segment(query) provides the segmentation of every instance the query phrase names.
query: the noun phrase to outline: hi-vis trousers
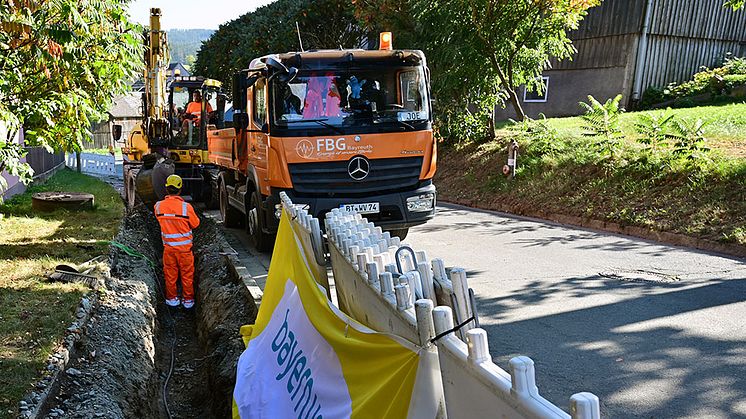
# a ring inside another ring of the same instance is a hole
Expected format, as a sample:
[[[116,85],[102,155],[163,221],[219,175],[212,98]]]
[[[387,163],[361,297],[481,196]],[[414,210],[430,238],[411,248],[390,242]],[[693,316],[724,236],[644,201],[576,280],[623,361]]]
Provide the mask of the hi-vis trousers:
[[[169,246],[164,246],[163,261],[163,265],[166,293],[166,299],[173,299],[177,297],[177,289],[176,282],[181,275],[182,287],[182,300],[194,300],[193,280],[194,274],[194,257],[191,250],[187,251],[177,250]]]

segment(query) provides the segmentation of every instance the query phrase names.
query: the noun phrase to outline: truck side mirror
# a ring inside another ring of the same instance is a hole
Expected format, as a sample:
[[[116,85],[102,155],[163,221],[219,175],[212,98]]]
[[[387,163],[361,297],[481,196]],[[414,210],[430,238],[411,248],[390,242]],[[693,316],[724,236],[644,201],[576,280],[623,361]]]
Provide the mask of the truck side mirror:
[[[122,125],[116,124],[112,126],[112,135],[114,142],[115,142],[119,141],[122,135],[122,129],[123,129]]]

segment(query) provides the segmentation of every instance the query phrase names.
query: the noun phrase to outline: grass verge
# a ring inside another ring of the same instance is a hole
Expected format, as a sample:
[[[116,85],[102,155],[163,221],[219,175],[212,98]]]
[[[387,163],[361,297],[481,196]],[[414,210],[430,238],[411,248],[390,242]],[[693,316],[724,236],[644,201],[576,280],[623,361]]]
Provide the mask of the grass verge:
[[[556,213],[682,234],[731,244],[746,245],[746,104],[678,109],[672,111],[678,118],[687,119],[701,118],[708,121],[704,135],[712,151],[694,165],[691,160],[678,157],[668,149],[655,153],[647,152],[635,140],[633,124],[637,119],[636,113],[621,114],[620,122],[624,136],[618,158],[614,162],[602,161],[594,150],[594,139],[583,137],[580,118],[562,118],[548,119],[547,124],[554,132],[531,136],[504,128],[498,130],[498,141],[481,144],[471,143],[441,148],[436,182],[441,199],[484,208],[524,213]],[[517,179],[509,180],[502,175],[501,170],[507,159],[507,143],[516,137],[521,147]]]
[[[47,283],[42,276],[59,264],[76,265],[108,252],[108,242],[116,234],[124,208],[118,192],[101,180],[65,169],[59,172],[43,184],[31,187],[27,192],[0,205],[0,273],[0,385],[0,418],[14,417],[19,401],[39,377],[48,356],[60,342],[67,326],[73,321],[76,306],[87,288],[78,284]],[[39,191],[72,191],[93,193],[95,197],[95,207],[93,211],[73,212],[62,210],[49,213],[37,213],[31,209],[31,194]]]

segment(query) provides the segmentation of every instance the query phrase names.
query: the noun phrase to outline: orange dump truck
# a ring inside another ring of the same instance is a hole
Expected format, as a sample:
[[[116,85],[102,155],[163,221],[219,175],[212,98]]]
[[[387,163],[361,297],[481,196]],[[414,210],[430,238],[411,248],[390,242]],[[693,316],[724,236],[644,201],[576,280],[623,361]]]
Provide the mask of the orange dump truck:
[[[277,228],[280,204],[279,193],[285,191],[295,203],[309,205],[309,212],[320,219],[333,208],[345,207],[359,212],[384,229],[403,238],[410,227],[424,223],[435,215],[436,189],[432,182],[436,167],[436,145],[433,134],[428,71],[424,54],[415,50],[327,50],[271,55],[253,60],[249,68],[234,76],[232,127],[219,129],[212,125],[207,128],[208,159],[215,167],[207,170],[219,199],[221,214],[227,225],[245,224],[255,247],[263,249],[269,248]],[[222,93],[214,84],[204,89],[208,98]]]

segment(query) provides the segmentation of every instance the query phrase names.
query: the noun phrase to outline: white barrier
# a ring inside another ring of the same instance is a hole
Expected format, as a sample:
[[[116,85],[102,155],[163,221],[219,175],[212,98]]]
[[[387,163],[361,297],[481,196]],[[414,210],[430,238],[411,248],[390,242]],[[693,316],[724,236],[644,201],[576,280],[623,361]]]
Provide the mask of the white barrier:
[[[84,173],[88,173],[102,175],[117,176],[119,175],[116,170],[116,161],[114,156],[110,155],[104,155],[89,153],[81,153],[81,171]],[[71,168],[77,169],[77,161],[75,153],[68,153],[66,157],[66,165]]]
[[[313,260],[308,260],[308,264],[311,268],[314,276],[317,280],[327,291],[327,297],[331,300],[331,291],[329,285],[323,246],[323,239],[321,230],[319,220],[309,215],[302,205],[294,205],[284,192],[280,194],[283,206],[287,208],[292,217],[291,223],[296,227],[297,235],[300,239],[305,255],[314,255]]]
[[[440,417],[474,417],[596,419],[600,418],[598,397],[590,393],[576,393],[571,398],[571,416],[540,396],[535,381],[534,363],[530,358],[521,356],[510,359],[510,374],[492,362],[487,343],[487,333],[478,326],[473,296],[468,286],[465,270],[453,267],[448,273],[442,260],[436,259],[429,263],[425,252],[416,252],[357,214],[335,209],[326,215],[327,242],[340,309],[376,331],[395,334],[421,346],[438,360],[431,373],[441,375],[432,389],[437,400],[445,400],[445,413],[442,403]],[[283,204],[294,209],[290,212],[304,225],[310,225],[309,232],[316,231],[313,227],[319,222],[283,195]],[[455,333],[454,324],[462,325]],[[439,335],[433,346],[430,340]]]

